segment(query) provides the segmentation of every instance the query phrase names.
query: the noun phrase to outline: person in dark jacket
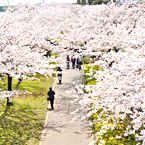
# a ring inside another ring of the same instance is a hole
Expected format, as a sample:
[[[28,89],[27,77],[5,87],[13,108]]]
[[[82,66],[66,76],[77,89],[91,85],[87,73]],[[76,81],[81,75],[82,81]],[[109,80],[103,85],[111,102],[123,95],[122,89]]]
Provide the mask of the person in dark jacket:
[[[51,104],[51,108],[54,109],[53,105],[54,103],[54,97],[55,93],[52,89],[52,87],[50,87],[48,93],[47,93],[49,97],[49,100]]]
[[[81,69],[81,60],[79,56],[78,55],[77,61],[77,65],[79,69],[80,71]]]
[[[72,66],[73,70],[75,67],[76,57],[75,59],[74,54],[71,58]]]
[[[59,72],[58,75],[59,84],[61,84],[62,75],[61,71],[62,73],[62,69],[59,67],[58,66],[57,72]]]
[[[66,59],[67,65],[68,70],[69,69],[69,65],[70,61],[69,55],[68,54]]]

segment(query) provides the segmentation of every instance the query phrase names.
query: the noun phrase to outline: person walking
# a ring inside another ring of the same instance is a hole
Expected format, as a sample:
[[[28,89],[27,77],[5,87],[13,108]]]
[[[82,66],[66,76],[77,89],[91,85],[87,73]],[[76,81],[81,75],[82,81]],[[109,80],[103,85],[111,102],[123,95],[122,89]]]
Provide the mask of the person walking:
[[[78,55],[77,61],[77,65],[79,69],[80,71],[81,69],[81,60],[79,56]]]
[[[76,57],[75,59],[74,54],[71,58],[72,66],[73,70],[75,67]]]
[[[50,101],[51,105],[51,108],[54,109],[53,105],[54,103],[54,97],[55,93],[52,89],[52,87],[50,87],[48,93],[46,94],[50,97],[46,100]]]
[[[57,72],[58,72],[58,76],[59,84],[61,84],[62,76],[62,72],[61,74],[62,70],[60,67],[58,67]]]
[[[70,61],[69,55],[68,54],[66,59],[67,65],[68,70],[69,69],[69,65]]]

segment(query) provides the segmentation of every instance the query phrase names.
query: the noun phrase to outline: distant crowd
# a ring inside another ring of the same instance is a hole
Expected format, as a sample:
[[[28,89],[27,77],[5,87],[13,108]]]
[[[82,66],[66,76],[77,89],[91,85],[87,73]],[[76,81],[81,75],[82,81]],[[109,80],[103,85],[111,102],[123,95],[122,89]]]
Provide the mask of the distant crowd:
[[[72,65],[73,70],[75,68],[79,68],[77,69],[81,70],[81,66],[83,61],[83,56],[81,56],[81,55],[76,58],[75,59],[74,54],[71,58],[71,60],[68,54],[66,60],[67,64],[67,68],[69,69],[70,67],[70,63],[71,61]]]
[[[67,69],[71,68],[70,67],[70,61],[72,63],[72,67],[73,69],[78,68],[80,71],[81,69],[83,60],[83,56],[81,55],[76,58],[75,59],[74,54],[70,59],[69,55],[67,55],[66,60],[67,65]],[[58,66],[57,73],[58,71],[58,76],[59,84],[61,84],[62,76],[62,69],[59,67]]]

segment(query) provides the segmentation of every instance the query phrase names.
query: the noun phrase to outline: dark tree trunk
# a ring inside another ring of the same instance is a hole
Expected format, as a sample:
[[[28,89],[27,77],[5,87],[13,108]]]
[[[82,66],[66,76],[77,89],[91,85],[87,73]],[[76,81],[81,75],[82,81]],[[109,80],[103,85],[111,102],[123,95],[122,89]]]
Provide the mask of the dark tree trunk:
[[[12,76],[11,78],[9,74],[8,76],[8,91],[12,91]],[[11,104],[11,97],[10,97],[8,98],[7,99],[7,104]]]

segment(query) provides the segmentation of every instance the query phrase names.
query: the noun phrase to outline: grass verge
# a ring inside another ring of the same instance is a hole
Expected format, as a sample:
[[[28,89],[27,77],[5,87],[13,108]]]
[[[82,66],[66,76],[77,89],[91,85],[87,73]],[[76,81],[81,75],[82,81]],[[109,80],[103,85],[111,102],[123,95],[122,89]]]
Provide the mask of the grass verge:
[[[40,81],[32,80],[34,81],[24,80],[23,80],[21,84],[18,84],[18,80],[15,80],[13,77],[12,84],[12,90],[26,90],[32,92],[32,94],[28,94],[19,96],[18,98],[14,98],[12,99],[14,104],[13,106],[6,106],[6,100],[0,103],[0,144],[5,145],[15,145],[13,144],[24,145],[29,144],[33,145],[37,145],[41,137],[41,135],[43,128],[45,117],[45,116],[47,109],[47,105],[46,100],[47,96],[47,92],[50,86],[52,86],[54,81],[51,77],[47,81],[45,77],[44,77],[38,74],[35,77],[41,80]],[[7,76],[4,76],[0,82],[0,88],[3,90],[7,90]]]

